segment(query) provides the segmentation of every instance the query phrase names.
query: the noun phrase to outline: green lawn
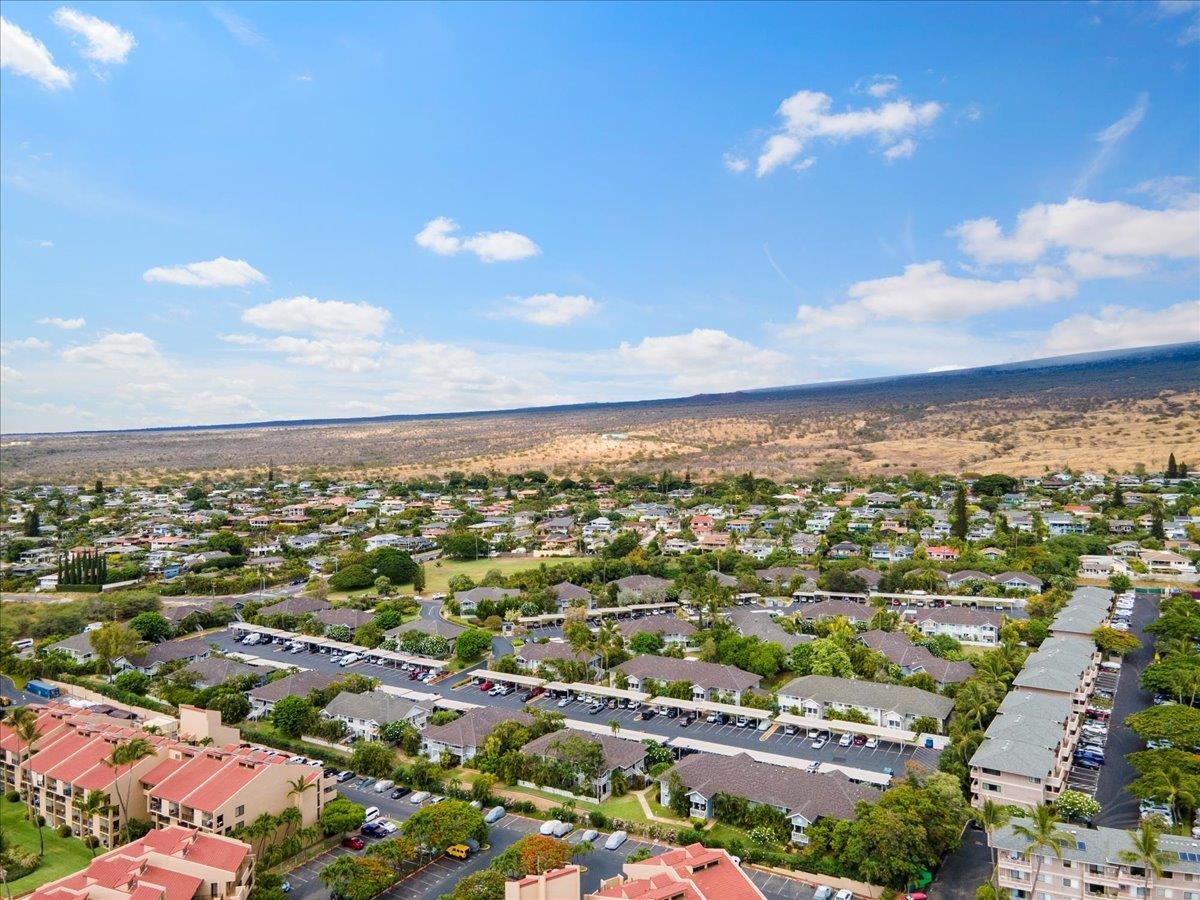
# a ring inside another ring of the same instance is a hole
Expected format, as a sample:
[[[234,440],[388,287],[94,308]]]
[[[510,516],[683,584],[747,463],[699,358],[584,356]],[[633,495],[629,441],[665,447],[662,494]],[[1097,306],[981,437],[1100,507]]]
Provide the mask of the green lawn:
[[[29,893],[44,884],[85,868],[92,858],[91,851],[77,838],[62,838],[52,828],[42,828],[42,837],[45,849],[42,865],[35,871],[10,883],[9,887],[13,896]],[[31,823],[24,818],[25,805],[21,803],[12,803],[0,797],[0,825],[4,830],[7,838],[13,844],[37,853],[39,845],[37,831]]]
[[[618,798],[613,798],[606,801],[600,806],[600,811],[611,818],[648,823],[652,822],[645,815],[637,797],[631,793]],[[674,812],[658,803],[656,799],[657,795],[656,791],[646,796],[652,813],[663,818],[679,821]]]
[[[426,592],[448,592],[448,585],[450,577],[457,574],[464,574],[478,582],[489,570],[498,570],[506,576],[519,571],[536,568],[543,564],[552,565],[580,559],[580,557],[554,557],[544,558],[522,557],[505,557],[493,559],[487,558],[476,560],[459,561],[444,559],[424,564],[426,579]]]

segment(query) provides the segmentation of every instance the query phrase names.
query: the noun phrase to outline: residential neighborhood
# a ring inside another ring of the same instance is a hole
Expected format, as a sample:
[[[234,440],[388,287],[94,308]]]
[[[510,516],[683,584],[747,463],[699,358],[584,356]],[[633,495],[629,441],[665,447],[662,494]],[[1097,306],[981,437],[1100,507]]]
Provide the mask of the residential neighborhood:
[[[812,884],[869,884],[875,876],[833,836],[842,829],[866,834],[879,809],[915,816],[922,796],[935,796],[947,831],[914,857],[897,856],[883,886],[929,893],[923,872],[974,845],[959,838],[968,822],[1002,808],[1016,832],[989,827],[985,839],[1008,849],[1025,816],[1058,815],[1064,828],[1096,830],[1113,866],[1129,830],[1147,822],[1190,842],[1191,808],[1163,793],[1155,774],[1134,784],[1109,782],[1105,744],[1139,679],[1120,674],[1144,653],[1157,608],[1192,617],[1196,577],[1137,550],[1200,557],[1192,481],[1060,477],[1049,487],[1034,478],[916,479],[874,484],[767,484],[674,482],[665,493],[627,483],[558,486],[536,479],[407,487],[305,482],[178,489],[174,491],[22,489],[10,496],[8,579],[31,599],[16,607],[4,669],[35,698],[29,722],[0,721],[5,788],[37,810],[44,827],[116,852],[146,826],[183,846],[191,833],[244,841],[273,860],[321,830],[345,801],[366,813],[396,793],[397,808],[379,829],[364,820],[360,844],[382,847],[416,813],[459,798],[503,810],[515,846],[525,825],[585,829],[714,853],[706,865],[784,865]],[[666,884],[694,863],[676,863],[646,875],[644,859],[592,883],[586,869],[520,873],[504,889],[520,897],[581,882],[579,896],[635,896],[644,880]],[[1093,549],[1125,561],[1125,572],[1088,577]],[[1156,764],[1162,737],[1142,751],[1122,733],[1121,745],[1139,767]],[[747,895],[771,896],[772,875],[746,868]],[[1116,494],[1130,517],[1115,539],[1105,518]],[[441,865],[418,853],[401,866],[416,877]],[[1022,879],[1020,866],[1000,867],[997,890]],[[1181,703],[1159,685],[1150,712]],[[1026,511],[1031,528],[1009,528],[1011,512]],[[59,547],[68,534],[72,549],[40,554],[29,545]],[[54,584],[21,563],[53,567]],[[700,537],[727,535],[715,551]]]

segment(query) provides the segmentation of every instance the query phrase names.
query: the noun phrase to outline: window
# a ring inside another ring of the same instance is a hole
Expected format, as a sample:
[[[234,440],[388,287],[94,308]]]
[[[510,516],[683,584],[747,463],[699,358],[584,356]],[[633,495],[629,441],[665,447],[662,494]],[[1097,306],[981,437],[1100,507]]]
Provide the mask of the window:
[[[245,805],[239,805],[235,811],[235,815],[239,817],[245,814]]]
[[[1034,776],[1028,776],[1028,782],[1034,784],[1041,784],[1041,778]]]

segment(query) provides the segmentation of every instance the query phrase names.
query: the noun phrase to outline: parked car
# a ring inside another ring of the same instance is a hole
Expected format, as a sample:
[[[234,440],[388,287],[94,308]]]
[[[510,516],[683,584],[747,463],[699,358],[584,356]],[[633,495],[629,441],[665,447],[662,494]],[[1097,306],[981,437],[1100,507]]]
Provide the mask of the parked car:
[[[405,787],[397,787],[391,792],[390,797],[392,799],[400,799],[407,795],[411,792],[411,788]]]
[[[580,840],[582,842],[594,842],[599,836],[599,832],[592,829],[588,829],[581,835]]]
[[[556,828],[564,823],[556,819],[551,819],[542,824],[539,829],[539,833],[544,836],[553,836]]]
[[[364,816],[364,822],[371,822],[378,818],[380,814],[380,809],[375,806],[370,806],[365,809]]]
[[[855,735],[853,739],[853,746],[865,746],[867,739],[866,735]]]
[[[292,890],[292,886],[290,880],[284,879],[281,883],[280,890],[286,894]]]
[[[619,830],[612,833],[606,841],[604,846],[606,850],[614,851],[621,847],[626,841],[628,836],[624,830]]]
[[[479,690],[482,692],[486,692],[491,690],[494,686],[491,681],[486,680],[479,684]]]
[[[827,740],[823,737],[818,737],[812,741],[811,746],[812,749],[821,749],[827,744]]]
[[[834,890],[831,886],[823,885],[817,888],[813,896],[813,900],[831,900],[834,894]],[[898,603],[900,601],[893,601]]]
[[[504,818],[506,814],[506,809],[502,806],[495,806],[488,811],[484,818],[487,824],[494,824]]]
[[[355,774],[353,771],[345,770],[337,774],[337,783],[344,783],[354,778]]]
[[[571,700],[569,696],[563,696],[557,703],[558,708],[564,708],[570,704]]]
[[[841,747],[848,747],[852,745],[853,741],[852,735],[848,733],[843,733],[838,740],[838,745]]]
[[[354,851],[358,851],[364,849],[365,843],[361,838],[354,836],[348,836],[342,840],[342,846]]]
[[[868,738],[865,743],[865,747],[869,749],[876,749],[879,745],[879,739],[873,736]]]
[[[849,889],[840,889],[835,895],[834,900],[853,900],[854,895]]]
[[[410,804],[419,805],[423,803],[430,798],[431,794],[427,791],[420,791],[413,793],[409,800]]]
[[[553,836],[560,839],[564,838],[574,830],[574,826],[572,823],[563,821],[558,821],[552,831]]]

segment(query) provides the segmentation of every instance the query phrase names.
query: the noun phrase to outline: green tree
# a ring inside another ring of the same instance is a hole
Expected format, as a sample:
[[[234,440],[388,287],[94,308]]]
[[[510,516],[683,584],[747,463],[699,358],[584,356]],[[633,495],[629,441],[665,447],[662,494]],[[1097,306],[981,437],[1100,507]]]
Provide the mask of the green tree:
[[[1055,808],[1059,815],[1069,821],[1077,819],[1091,821],[1100,813],[1100,803],[1086,793],[1073,790],[1064,790],[1055,801]]]
[[[305,698],[292,695],[288,695],[277,701],[271,715],[272,723],[279,732],[289,737],[300,737],[315,722],[316,712],[312,704]]]
[[[1181,704],[1165,704],[1150,707],[1126,717],[1125,724],[1146,741],[1168,741],[1182,749],[1189,749],[1200,746],[1200,710]]]
[[[413,582],[416,571],[418,567],[409,554],[392,547],[384,547],[371,551],[366,556],[365,565],[379,576],[388,578],[392,585],[407,584]]]
[[[1034,863],[1031,884],[1038,884],[1042,860],[1049,852],[1061,860],[1063,850],[1074,843],[1074,839],[1068,831],[1061,829],[1058,814],[1049,806],[1038,806],[1027,812],[1025,817],[1015,820],[1012,826],[1014,835],[1024,840],[1026,845],[1025,852],[1033,857]]]
[[[443,900],[504,900],[506,879],[505,874],[495,869],[489,868],[466,876],[458,880],[452,891],[448,894],[443,896]]]
[[[139,634],[142,640],[157,643],[169,639],[173,632],[173,627],[165,617],[155,612],[143,612],[133,618],[130,622],[130,627]]]
[[[471,628],[460,633],[455,640],[455,655],[462,663],[472,663],[477,661],[491,650],[492,636],[488,631]]]
[[[234,725],[244,720],[249,715],[251,708],[250,700],[242,693],[231,691],[224,691],[216,694],[207,700],[206,707],[207,709],[220,711],[222,723],[226,725]]]
[[[115,686],[122,690],[134,694],[145,695],[151,685],[151,677],[137,670],[129,669],[117,675],[114,681]]]
[[[95,832],[95,816],[105,815],[109,809],[109,796],[102,790],[89,790],[80,792],[73,797],[72,805],[79,814],[82,832]],[[89,843],[94,858],[97,843]]]
[[[23,534],[27,537],[36,537],[40,536],[40,518],[39,513],[35,510],[30,510],[25,517],[23,525]]]
[[[1142,821],[1137,830],[1129,832],[1132,848],[1118,852],[1120,861],[1128,866],[1143,868],[1143,897],[1151,897],[1150,889],[1152,881],[1162,877],[1165,867],[1172,861],[1173,855],[1160,848],[1158,831],[1151,821]]]
[[[331,895],[346,900],[368,900],[384,890],[395,880],[392,868],[383,860],[368,856],[345,855],[338,858],[319,871],[318,876],[324,886],[330,889]]]
[[[26,766],[33,751],[33,744],[39,736],[36,713],[29,706],[22,706],[14,710],[9,719],[9,725],[15,733],[18,741],[18,767]],[[28,815],[38,832],[39,844],[39,857],[44,854],[44,840],[41,830],[41,820],[37,809],[33,804],[32,790],[25,793]]]
[[[657,654],[663,649],[663,641],[661,635],[639,631],[633,635],[628,644],[630,652],[636,655]]]
[[[354,771],[367,776],[381,778],[388,776],[395,767],[396,760],[394,752],[387,745],[374,741],[360,741],[355,744],[350,764]]]
[[[1106,626],[1102,626],[1094,631],[1091,636],[1100,650],[1109,655],[1121,656],[1140,649],[1141,643],[1134,635]]]
[[[138,658],[139,654],[140,636],[132,628],[117,622],[108,622],[98,629],[89,633],[89,643],[111,678],[113,662],[121,658]]]
[[[969,529],[969,517],[967,501],[967,494],[965,485],[960,484],[956,491],[951,518],[952,535],[960,540],[966,540]]]
[[[481,812],[464,801],[448,799],[434,805],[423,807],[402,824],[403,835],[418,844],[422,844],[439,850],[472,838],[482,843],[486,840],[488,829]]]
[[[975,818],[988,837],[988,843],[992,858],[992,865],[989,877],[991,882],[995,884],[998,868],[998,849],[992,845],[992,840],[996,831],[1008,823],[1011,818],[1011,814],[1008,807],[986,798],[984,802],[975,814]]]
[[[108,757],[102,760],[103,764],[112,770],[115,778],[114,792],[117,798],[122,820],[127,827],[130,823],[129,806],[130,796],[135,787],[135,778],[126,778],[125,791],[121,790],[120,777],[130,772],[137,763],[155,754],[154,746],[144,738],[135,738],[127,742],[115,746]]]
[[[359,564],[353,564],[341,568],[329,578],[328,583],[333,590],[349,591],[372,587],[376,576],[366,566]]]
[[[325,804],[318,818],[318,824],[324,834],[328,836],[343,835],[361,827],[364,821],[365,813],[365,808],[344,797],[339,796]]]

